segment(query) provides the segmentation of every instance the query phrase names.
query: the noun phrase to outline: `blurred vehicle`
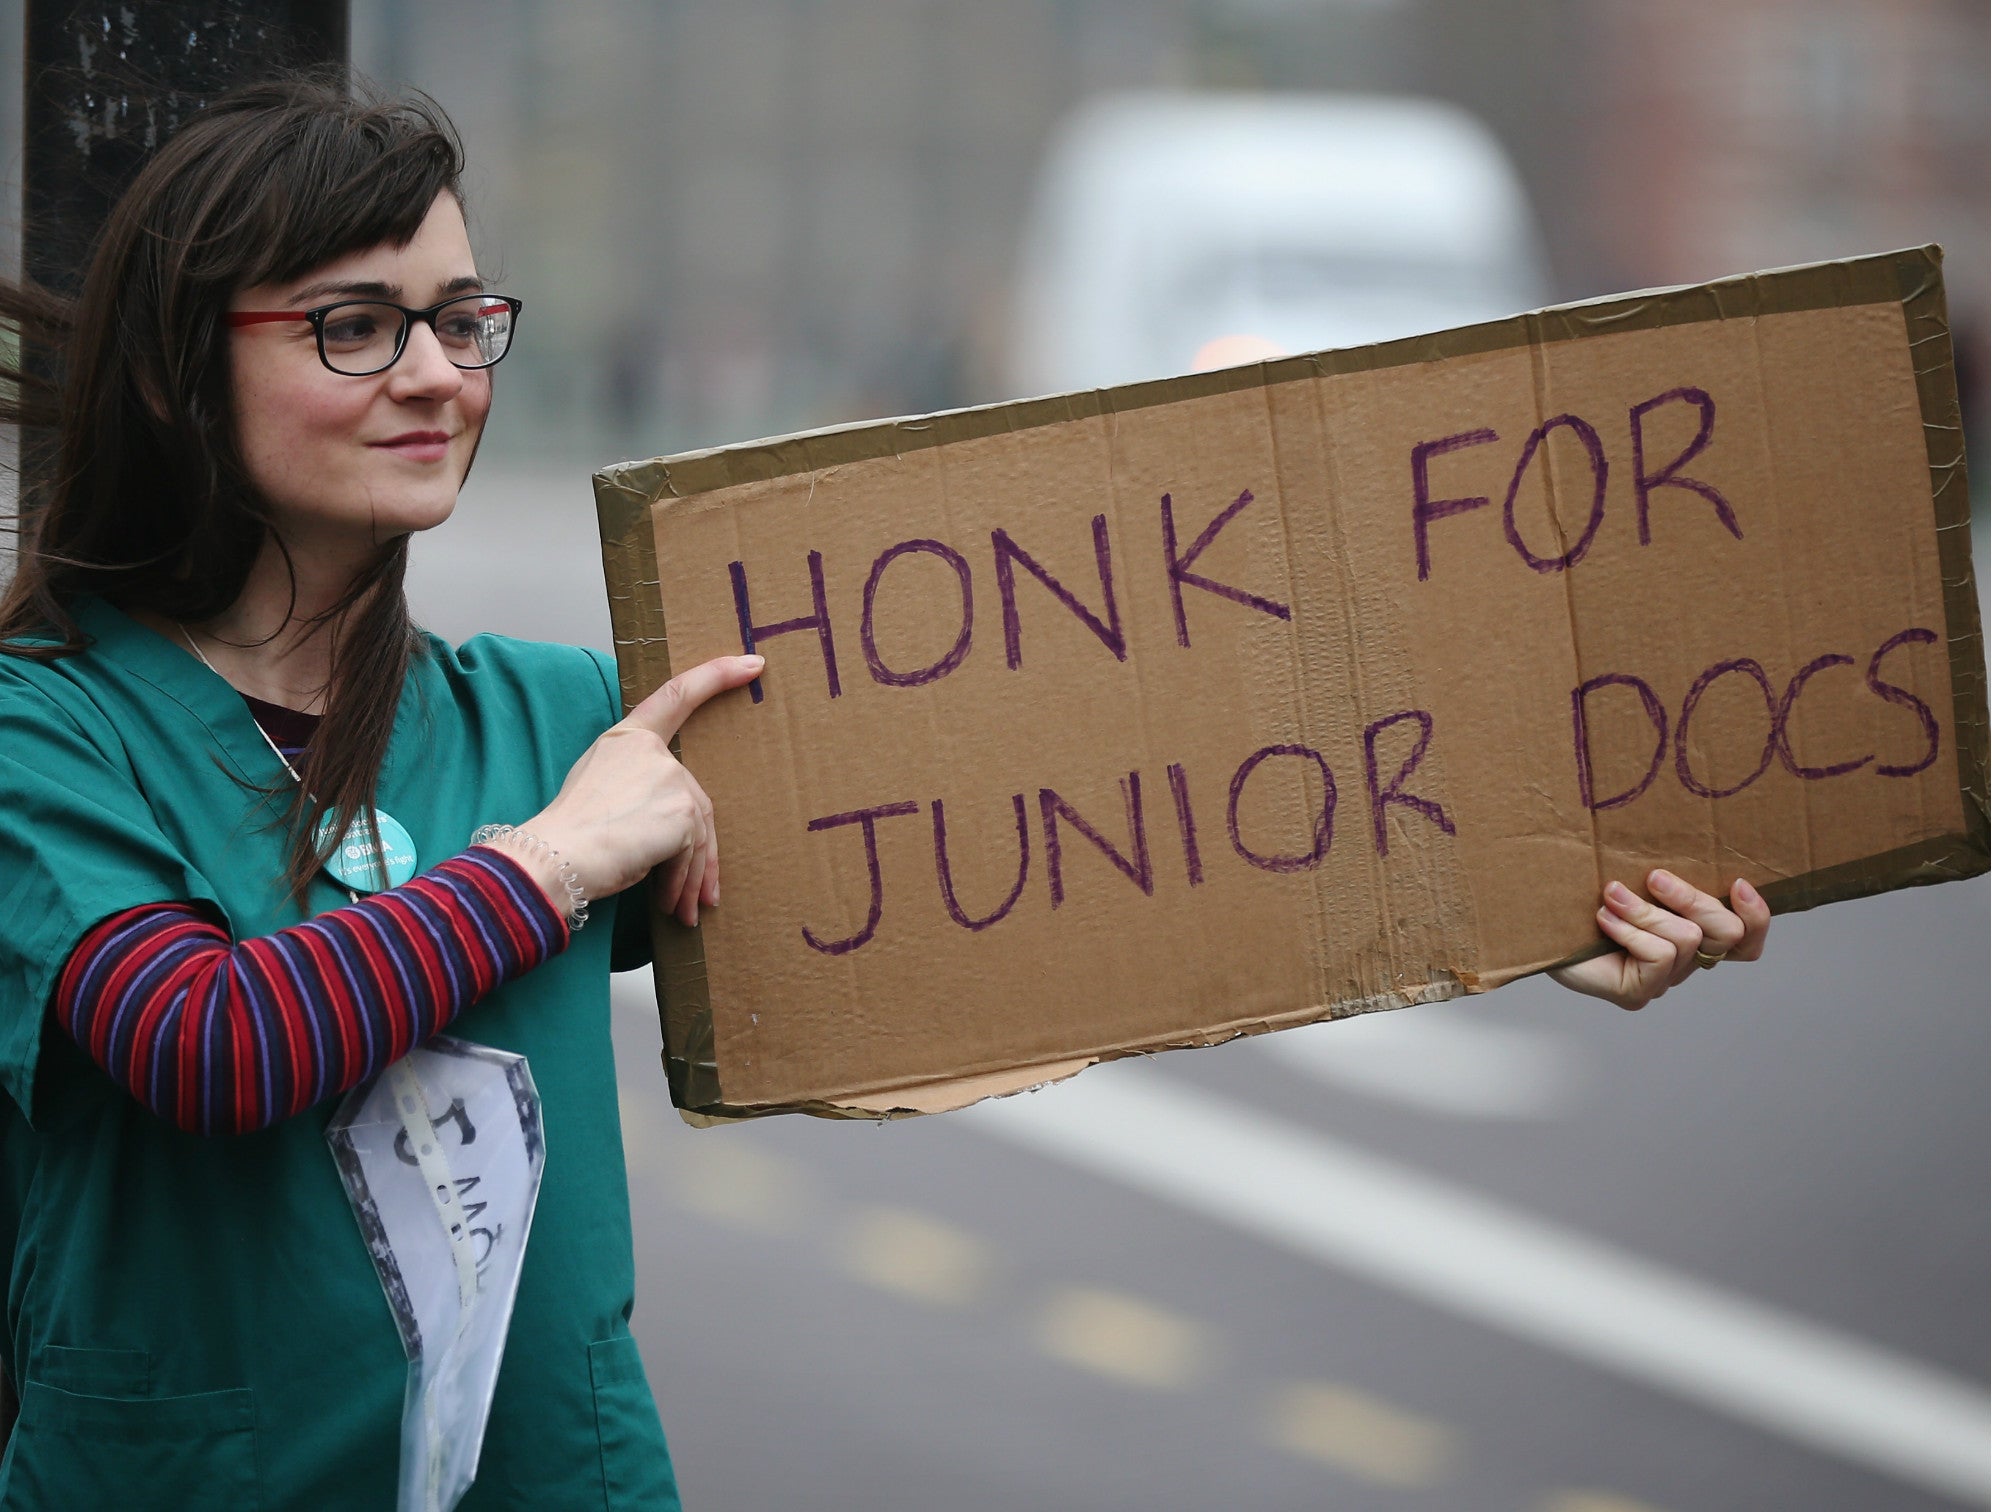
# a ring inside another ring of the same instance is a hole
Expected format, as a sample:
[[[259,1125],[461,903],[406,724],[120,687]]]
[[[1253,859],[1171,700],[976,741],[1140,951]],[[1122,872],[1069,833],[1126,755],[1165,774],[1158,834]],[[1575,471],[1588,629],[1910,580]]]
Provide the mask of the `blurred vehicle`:
[[[1268,355],[1366,344],[1512,314],[1544,302],[1548,282],[1534,224],[1515,169],[1485,126],[1455,107],[1415,99],[1355,96],[1257,96],[1187,93],[1105,96],[1073,114],[1048,154],[1020,258],[1008,375],[1013,392],[1038,394],[1159,377]]]

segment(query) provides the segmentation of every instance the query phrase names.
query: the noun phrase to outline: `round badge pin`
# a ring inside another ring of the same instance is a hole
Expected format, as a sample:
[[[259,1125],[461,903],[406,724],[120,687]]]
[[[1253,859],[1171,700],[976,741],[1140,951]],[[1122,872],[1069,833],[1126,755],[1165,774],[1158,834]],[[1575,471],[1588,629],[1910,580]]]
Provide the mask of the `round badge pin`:
[[[357,892],[374,892],[409,881],[416,875],[417,851],[410,833],[390,815],[377,809],[373,813],[381,844],[377,855],[364,822],[354,821],[323,867],[340,885]],[[319,825],[320,841],[333,822],[333,815],[324,814]]]

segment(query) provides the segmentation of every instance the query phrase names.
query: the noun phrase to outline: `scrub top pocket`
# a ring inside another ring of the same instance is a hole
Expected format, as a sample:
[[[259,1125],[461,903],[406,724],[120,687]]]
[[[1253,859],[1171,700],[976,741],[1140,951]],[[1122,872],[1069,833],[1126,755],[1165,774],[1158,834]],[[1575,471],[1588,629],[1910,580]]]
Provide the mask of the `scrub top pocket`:
[[[625,1333],[588,1346],[603,1477],[604,1506],[608,1512],[682,1512],[673,1469],[635,1338]]]
[[[248,1388],[169,1397],[100,1396],[68,1391],[30,1378],[22,1391],[20,1415],[8,1447],[0,1512],[66,1512],[80,1508],[115,1508],[119,1512],[203,1512],[207,1509],[252,1512],[261,1506],[257,1483],[254,1398]]]

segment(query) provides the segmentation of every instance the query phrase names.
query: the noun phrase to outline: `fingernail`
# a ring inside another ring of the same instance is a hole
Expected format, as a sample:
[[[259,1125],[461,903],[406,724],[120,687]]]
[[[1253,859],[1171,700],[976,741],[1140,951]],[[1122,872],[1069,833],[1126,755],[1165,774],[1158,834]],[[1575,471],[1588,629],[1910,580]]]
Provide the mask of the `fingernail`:
[[[1761,902],[1761,896],[1757,891],[1747,880],[1737,879],[1736,890],[1742,900],[1749,902]]]
[[[1631,904],[1634,900],[1634,895],[1616,880],[1608,884],[1606,889],[1607,895],[1612,901],[1623,904]]]
[[[1649,875],[1649,885],[1657,888],[1676,889],[1683,885],[1680,879],[1670,872],[1663,869],[1655,869]]]

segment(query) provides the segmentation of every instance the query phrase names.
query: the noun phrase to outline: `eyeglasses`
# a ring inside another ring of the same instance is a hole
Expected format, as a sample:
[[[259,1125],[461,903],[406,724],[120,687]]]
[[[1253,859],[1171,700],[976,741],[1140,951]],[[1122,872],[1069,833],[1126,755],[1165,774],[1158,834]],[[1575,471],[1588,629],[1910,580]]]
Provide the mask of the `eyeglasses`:
[[[447,359],[460,370],[491,368],[506,355],[523,301],[513,297],[481,293],[455,297],[422,310],[383,301],[347,301],[300,311],[230,311],[226,319],[231,328],[279,321],[306,321],[314,328],[319,356],[327,369],[346,376],[368,376],[388,369],[403,355],[412,322],[426,323],[436,335]]]

